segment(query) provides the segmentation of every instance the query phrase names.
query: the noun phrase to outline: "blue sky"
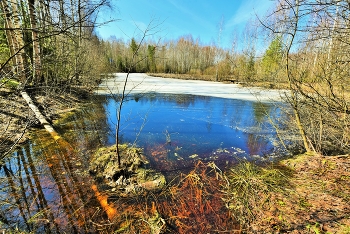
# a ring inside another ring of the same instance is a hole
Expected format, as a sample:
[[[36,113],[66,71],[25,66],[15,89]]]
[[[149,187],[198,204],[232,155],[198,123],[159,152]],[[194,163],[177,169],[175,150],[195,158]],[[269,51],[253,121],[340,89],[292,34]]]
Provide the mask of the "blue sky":
[[[255,14],[262,16],[274,5],[274,1],[270,0],[112,0],[114,10],[110,11],[104,10],[99,18],[99,22],[115,19],[115,21],[108,24],[97,29],[98,35],[104,39],[107,39],[113,36],[127,40],[133,37],[140,37],[140,29],[143,30],[152,22],[153,26],[157,25],[155,32],[151,39],[156,40],[160,39],[164,40],[177,39],[181,36],[191,34],[194,39],[199,38],[203,44],[210,44],[214,43],[226,48],[230,48],[233,38],[241,36],[242,32],[248,23],[253,23],[249,20],[256,18]],[[222,32],[220,38],[220,44],[218,39],[220,26],[222,21]]]

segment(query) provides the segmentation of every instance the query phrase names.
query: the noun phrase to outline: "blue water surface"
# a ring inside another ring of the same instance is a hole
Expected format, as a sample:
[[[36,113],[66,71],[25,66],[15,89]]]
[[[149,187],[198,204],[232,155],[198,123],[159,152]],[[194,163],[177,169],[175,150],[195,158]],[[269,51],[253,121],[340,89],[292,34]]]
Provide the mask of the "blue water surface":
[[[121,114],[120,133],[122,142],[133,143],[140,147],[148,149],[158,145],[168,145],[169,156],[174,155],[179,158],[185,159],[196,154],[200,157],[208,158],[217,152],[224,152],[243,156],[262,155],[267,154],[273,150],[274,131],[269,122],[268,114],[277,113],[273,103],[263,103],[241,100],[179,94],[166,94],[152,93],[140,95],[129,96],[123,104]],[[115,132],[117,121],[117,111],[120,103],[117,96],[106,96],[104,103],[109,131],[108,136],[108,145],[115,144]]]

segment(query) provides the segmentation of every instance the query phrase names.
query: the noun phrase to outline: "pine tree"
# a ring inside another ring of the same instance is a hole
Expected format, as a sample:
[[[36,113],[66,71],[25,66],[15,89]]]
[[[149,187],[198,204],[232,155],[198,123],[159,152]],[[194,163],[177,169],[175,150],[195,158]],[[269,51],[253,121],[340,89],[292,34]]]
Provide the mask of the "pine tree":
[[[265,53],[262,59],[262,65],[265,77],[266,78],[273,78],[274,82],[277,75],[277,73],[281,66],[281,63],[283,55],[283,47],[282,40],[281,36],[277,36],[277,37],[273,39]]]

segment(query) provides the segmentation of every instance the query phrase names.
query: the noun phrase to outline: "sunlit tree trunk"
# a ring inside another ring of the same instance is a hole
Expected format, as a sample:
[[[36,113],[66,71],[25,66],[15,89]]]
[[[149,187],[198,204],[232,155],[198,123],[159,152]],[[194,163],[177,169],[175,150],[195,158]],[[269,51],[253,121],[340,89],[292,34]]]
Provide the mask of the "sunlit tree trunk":
[[[18,58],[19,57],[17,61],[18,71],[20,78],[21,83],[24,84],[27,82],[26,71],[25,65],[26,63],[26,57],[24,49],[24,41],[22,32],[21,28],[21,22],[17,5],[17,3],[15,0],[11,0],[12,14],[13,26],[15,34],[15,43],[17,46],[17,50],[16,50],[19,54]]]
[[[34,83],[36,84],[40,81],[41,71],[41,63],[40,48],[40,44],[38,38],[38,33],[36,16],[35,7],[35,0],[28,0],[29,12],[31,29],[32,31],[32,36],[33,56],[33,73]]]
[[[10,13],[8,9],[8,7],[5,1],[1,1],[0,6],[0,8],[4,15],[4,23],[5,33],[6,37],[10,52],[10,56],[13,56],[15,53],[15,48],[16,50],[13,40],[14,36],[12,30],[8,30],[11,28],[12,24],[12,23],[10,20]],[[16,64],[16,55],[12,60],[13,64]]]
[[[20,29],[21,27],[18,14],[17,6],[15,1],[11,0],[11,4],[12,12],[9,7],[7,0],[2,0],[1,3],[2,10],[4,13],[6,25],[8,27],[6,30],[6,34],[8,37],[9,47],[13,49],[9,50],[12,52],[11,56],[13,56],[15,60],[16,70],[18,77],[19,75],[19,79],[22,83],[26,83],[26,79],[24,65],[24,58],[25,58],[23,37],[22,33]]]
[[[306,152],[311,152],[311,150],[306,134],[304,127],[302,123],[300,115],[299,98],[297,94],[299,90],[295,90],[294,84],[295,82],[294,78],[295,79],[291,73],[290,66],[290,51],[292,46],[294,42],[295,36],[296,36],[299,22],[299,0],[296,0],[295,6],[290,5],[291,8],[293,13],[294,13],[293,26],[292,30],[290,34],[290,39],[287,43],[286,60],[286,66],[285,64],[289,85],[289,87],[291,91],[291,102],[297,127],[302,138],[302,141]]]

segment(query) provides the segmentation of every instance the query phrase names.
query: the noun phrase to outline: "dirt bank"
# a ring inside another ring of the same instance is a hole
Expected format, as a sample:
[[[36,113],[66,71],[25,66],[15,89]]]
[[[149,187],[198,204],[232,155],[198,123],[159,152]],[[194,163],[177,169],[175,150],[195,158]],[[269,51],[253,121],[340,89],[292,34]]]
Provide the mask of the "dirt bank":
[[[1,159],[7,156],[16,145],[25,142],[28,138],[28,133],[31,128],[41,128],[39,121],[35,117],[34,113],[30,109],[27,104],[20,95],[18,91],[6,88],[0,88],[0,151]],[[73,110],[86,101],[89,95],[89,91],[84,89],[76,88],[72,88],[69,92],[51,91],[29,90],[29,93],[35,103],[46,117],[49,122],[51,122],[60,117],[60,114]]]

